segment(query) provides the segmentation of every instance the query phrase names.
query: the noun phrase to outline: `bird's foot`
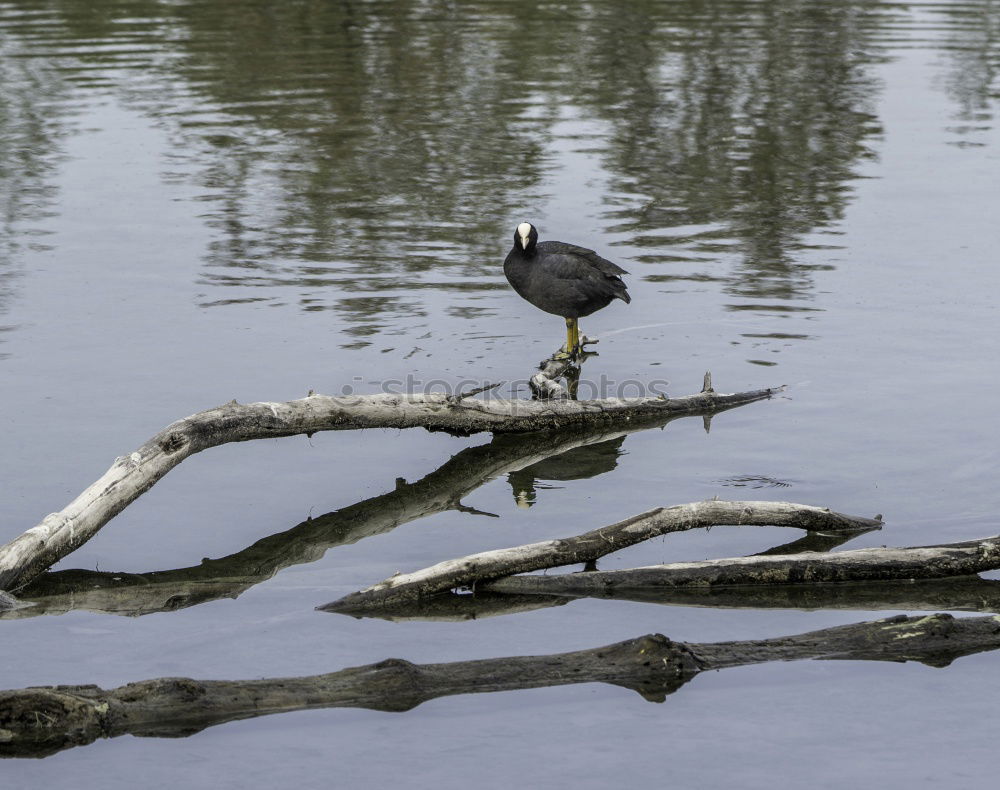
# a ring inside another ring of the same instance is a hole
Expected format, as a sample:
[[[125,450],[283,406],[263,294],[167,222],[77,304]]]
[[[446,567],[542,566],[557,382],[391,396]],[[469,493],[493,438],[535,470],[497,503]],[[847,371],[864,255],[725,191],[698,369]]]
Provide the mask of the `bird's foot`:
[[[584,344],[582,343],[569,350],[566,346],[561,347],[551,358],[552,360],[561,361],[582,362],[591,357],[598,355],[596,351],[591,351],[585,348]]]

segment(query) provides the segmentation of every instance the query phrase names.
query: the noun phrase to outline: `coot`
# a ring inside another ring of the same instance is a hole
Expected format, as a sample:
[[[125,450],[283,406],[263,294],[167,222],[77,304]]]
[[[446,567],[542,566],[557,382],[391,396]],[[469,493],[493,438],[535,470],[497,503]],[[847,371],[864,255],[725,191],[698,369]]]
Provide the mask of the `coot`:
[[[563,242],[553,241],[538,242],[538,231],[531,223],[523,222],[516,227],[513,247],[504,262],[504,273],[514,290],[522,297],[543,311],[564,317],[567,329],[567,342],[562,352],[574,357],[581,349],[578,320],[604,307],[617,298],[629,303],[630,297],[620,275],[628,273],[623,268],[601,257],[594,251]]]

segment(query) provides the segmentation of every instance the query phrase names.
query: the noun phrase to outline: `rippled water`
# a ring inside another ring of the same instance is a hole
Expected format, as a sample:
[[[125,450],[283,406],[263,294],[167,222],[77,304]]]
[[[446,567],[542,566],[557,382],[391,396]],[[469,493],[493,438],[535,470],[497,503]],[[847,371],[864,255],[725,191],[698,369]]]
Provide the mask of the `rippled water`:
[[[996,534],[998,273],[1000,8],[993,2],[515,2],[0,2],[0,542],[10,539],[71,499],[120,456],[175,419],[225,401],[284,400],[316,392],[504,381],[509,394],[562,339],[562,323],[516,298],[500,271],[516,222],[531,218],[543,235],[593,247],[628,268],[632,305],[615,304],[581,323],[603,340],[583,382],[594,388],[665,385],[673,395],[696,391],[707,368],[722,392],[788,383],[787,397],[718,416],[706,435],[701,420],[679,421],[544,461],[465,493],[464,506],[398,526],[385,494],[437,471],[451,456],[488,440],[393,431],[312,436],[218,448],[179,467],[59,567],[191,576],[209,556],[250,580],[165,613],[127,619],[71,595],[0,625],[4,688],[57,683],[117,684],[155,676],[247,678],[319,673],[396,656],[430,662],[580,649],[656,631],[694,642],[776,636],[882,616],[887,612],[685,608],[591,600],[525,614],[466,622],[360,622],[312,608],[392,574],[472,551],[576,533],[651,507],[712,497],[789,499],[886,519],[886,528],[847,545],[915,545]],[[597,787],[655,779],[683,786],[861,785],[993,787],[995,655],[983,654],[944,668],[845,662],[769,665],[706,675],[656,706],[621,688],[584,686],[435,700],[403,715],[330,709],[233,723],[183,740],[123,738],[0,769],[16,786],[232,786],[508,785]],[[759,552],[791,539],[783,529],[719,529],[636,546],[601,567]],[[330,514],[310,552],[276,560],[265,539]],[[380,516],[365,540],[352,528],[372,509]]]

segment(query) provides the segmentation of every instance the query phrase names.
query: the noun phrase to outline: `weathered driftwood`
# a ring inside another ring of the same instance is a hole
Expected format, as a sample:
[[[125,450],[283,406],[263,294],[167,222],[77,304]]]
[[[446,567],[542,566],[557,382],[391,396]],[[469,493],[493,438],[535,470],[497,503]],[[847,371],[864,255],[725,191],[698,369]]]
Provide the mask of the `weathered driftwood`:
[[[0,589],[14,591],[91,538],[99,529],[184,459],[205,449],[231,442],[314,433],[318,431],[372,428],[422,428],[467,436],[478,432],[519,433],[576,426],[620,426],[636,418],[705,413],[768,398],[781,388],[724,395],[709,391],[679,398],[615,398],[585,401],[536,401],[500,399],[477,400],[468,396],[482,389],[464,395],[424,394],[388,394],[336,397],[313,394],[297,401],[247,404],[230,403],[199,413],[173,423],[130,454],[118,458],[107,472],[61,511],[46,516],[42,522],[0,548]]]
[[[97,740],[127,734],[149,737],[184,737],[228,721],[295,710],[326,707],[356,707],[391,712],[404,712],[430,699],[457,694],[492,692],[596,682],[608,683],[636,691],[649,701],[660,702],[701,672],[768,662],[810,659],[917,661],[936,667],[946,666],[957,657],[1000,648],[1000,630],[994,617],[956,619],[946,613],[922,617],[901,616],[774,639],[702,644],[675,642],[657,633],[602,647],[560,654],[419,665],[398,658],[317,676],[241,681],[202,681],[183,678],[165,678],[143,681],[108,690],[93,686],[37,687],[0,693],[0,756],[38,757]]]
[[[495,592],[581,595],[597,592],[609,597],[617,590],[684,587],[697,588],[751,585],[782,585],[936,579],[971,575],[1000,568],[1000,535],[973,541],[920,547],[855,549],[832,553],[806,552],[793,555],[767,555],[659,565],[623,570],[543,576],[535,575],[512,576],[483,583],[483,588]]]
[[[77,609],[132,616],[184,608],[220,598],[235,597],[252,586],[266,580],[285,567],[319,560],[328,549],[389,531],[402,524],[451,510],[483,516],[481,512],[462,503],[477,488],[506,473],[516,477],[520,472],[571,454],[574,458],[590,448],[619,440],[632,433],[662,426],[690,415],[637,419],[620,428],[593,427],[527,434],[494,436],[490,442],[462,450],[435,471],[412,483],[397,478],[394,490],[320,516],[311,517],[288,530],[267,537],[234,554],[218,559],[207,559],[193,567],[137,573],[105,572],[77,569],[44,573],[21,590],[22,603],[34,604],[29,608],[5,612],[0,599],[0,616],[12,619],[64,613]]]
[[[353,613],[355,617],[374,617],[394,622],[413,621],[460,621],[516,614],[527,611],[564,605],[580,598],[607,597],[666,605],[686,605],[683,600],[694,600],[693,606],[727,606],[724,601],[696,594],[705,590],[685,588],[625,591],[615,595],[586,594],[520,595],[487,591],[483,584],[477,584],[473,595],[466,587],[461,592],[448,591],[425,598],[385,605],[364,611],[364,615]],[[936,605],[895,606],[847,605],[841,595],[837,608],[945,611],[951,609],[987,612],[991,601],[1000,609],[1000,582],[995,582],[996,589],[961,587],[949,595],[942,595]],[[802,538],[761,553],[794,553],[800,551],[828,551],[870,530],[859,530],[851,533],[830,533],[808,532]],[[767,591],[813,591],[844,590],[845,586],[826,585],[762,588]],[[724,588],[737,601],[749,588]],[[874,590],[864,601],[869,604],[878,599]],[[779,608],[781,598],[772,601],[774,608]],[[933,597],[919,597],[925,602],[938,599]],[[874,588],[891,587],[891,585],[868,585]],[[789,604],[786,608],[802,608]],[[890,594],[890,601],[899,598]],[[810,608],[824,608],[821,604]],[[978,577],[971,577],[984,584]]]
[[[819,584],[773,585],[721,587],[646,587],[572,594],[538,595],[539,607],[555,605],[560,595],[566,603],[582,598],[605,598],[671,606],[737,609],[772,609],[877,611],[882,610],[919,612],[962,611],[984,613],[1000,613],[1000,580],[984,579],[978,576],[965,576],[936,580],[917,580]],[[448,601],[451,606],[451,619],[460,620],[466,601],[470,609],[481,596],[492,615],[503,613],[502,599],[504,594],[477,589],[476,594],[449,594],[426,602],[435,619],[443,619]],[[423,602],[393,612],[392,617],[381,611],[378,616],[385,619],[420,620]],[[531,594],[510,594],[513,607],[523,609]]]
[[[448,561],[411,573],[396,575],[377,584],[320,607],[324,611],[351,613],[422,598],[454,588],[476,584],[486,580],[542,569],[591,562],[620,549],[669,533],[720,525],[784,526],[810,530],[845,531],[868,530],[882,526],[880,521],[837,513],[824,508],[781,502],[756,502],[712,500],[656,509],[580,535],[480,553]]]
[[[351,616],[376,618],[394,622],[461,621],[509,615],[565,605],[584,598],[599,598],[659,605],[696,608],[751,609],[890,611],[930,612],[957,611],[984,613],[1000,613],[1000,581],[971,576],[937,580],[860,583],[744,586],[717,588],[633,588],[606,592],[539,594],[500,593],[478,586],[475,593],[445,592],[429,598],[382,607]]]
[[[365,612],[366,616],[397,622],[406,621],[461,621],[516,614],[526,611],[564,605],[576,599],[586,597],[603,597],[596,594],[579,596],[563,594],[549,595],[519,595],[489,592],[478,584],[474,593],[446,591],[427,598],[381,606]],[[849,533],[829,533],[809,532],[799,539],[762,553],[794,553],[798,551],[827,551],[870,531],[860,529]],[[664,604],[671,604],[672,600],[665,600],[661,590],[616,596],[625,599]],[[935,606],[853,607],[868,610],[881,608],[927,610],[939,611],[958,608],[943,603]],[[959,595],[952,595],[946,600],[981,600],[974,594],[964,598]],[[1000,582],[997,582],[996,601],[1000,606]],[[827,585],[809,589],[841,589]],[[994,611],[987,607],[970,611]],[[702,602],[703,606],[712,606],[711,602]],[[738,588],[742,593],[747,588]]]
[[[529,386],[534,396],[539,399],[559,400],[576,398],[576,385],[579,380],[581,366],[587,358],[596,354],[584,351],[573,357],[562,355],[558,352],[539,363],[539,371],[529,379]],[[581,335],[581,346],[594,345],[600,341]],[[559,378],[567,378],[567,387],[559,382]]]
[[[543,362],[540,366],[540,370],[529,379],[529,386],[534,397],[543,400],[571,400],[571,392],[559,381],[572,367],[571,359],[559,360],[553,358]]]

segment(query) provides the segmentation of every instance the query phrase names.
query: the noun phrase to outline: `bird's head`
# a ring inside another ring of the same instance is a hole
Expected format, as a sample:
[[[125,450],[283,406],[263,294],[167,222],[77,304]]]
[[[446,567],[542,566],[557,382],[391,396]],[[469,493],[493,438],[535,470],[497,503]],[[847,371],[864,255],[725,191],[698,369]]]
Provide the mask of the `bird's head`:
[[[536,228],[531,224],[527,222],[522,222],[517,227],[514,236],[514,241],[515,247],[526,253],[533,253],[538,237],[538,233]]]

